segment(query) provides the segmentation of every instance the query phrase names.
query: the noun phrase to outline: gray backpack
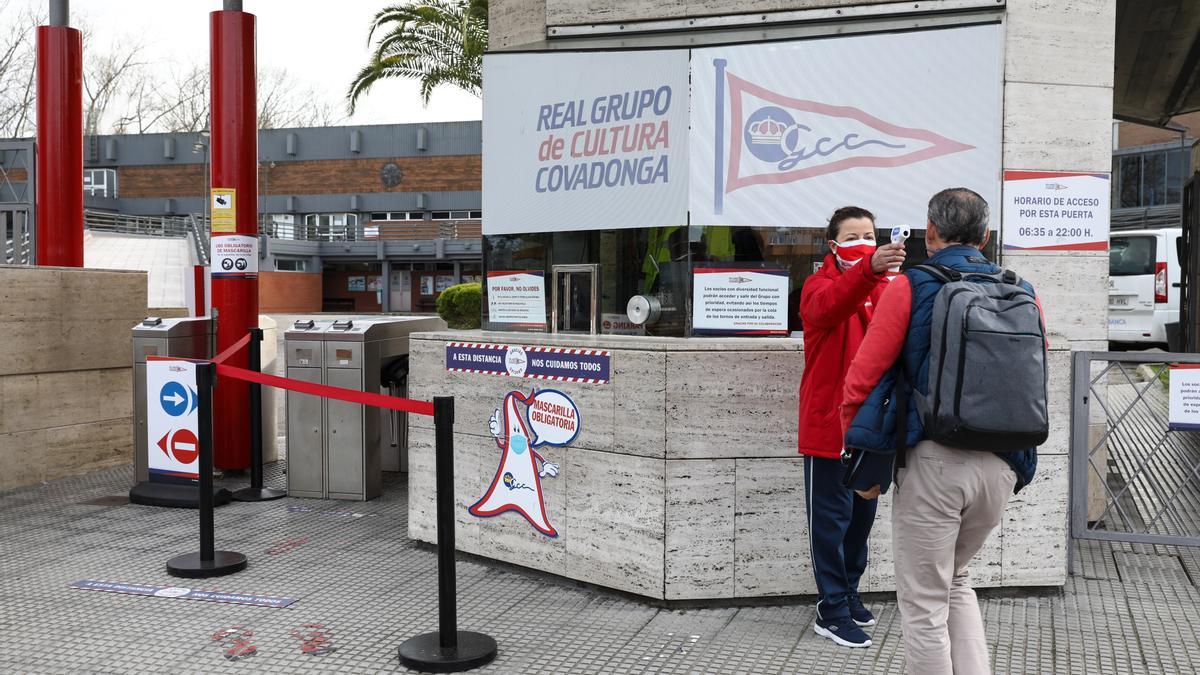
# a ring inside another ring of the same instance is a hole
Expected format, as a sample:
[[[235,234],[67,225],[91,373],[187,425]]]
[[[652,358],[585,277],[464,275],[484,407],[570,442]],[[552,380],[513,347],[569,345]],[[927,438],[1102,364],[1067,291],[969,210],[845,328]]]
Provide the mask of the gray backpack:
[[[928,396],[913,392],[927,437],[941,444],[960,449],[999,452],[1026,450],[1044,443],[1048,435],[1046,338],[1042,316],[1033,292],[1022,286],[1018,275],[1005,269],[996,274],[964,273],[939,265],[922,265],[915,268],[928,273],[944,284],[935,297],[932,317]]]

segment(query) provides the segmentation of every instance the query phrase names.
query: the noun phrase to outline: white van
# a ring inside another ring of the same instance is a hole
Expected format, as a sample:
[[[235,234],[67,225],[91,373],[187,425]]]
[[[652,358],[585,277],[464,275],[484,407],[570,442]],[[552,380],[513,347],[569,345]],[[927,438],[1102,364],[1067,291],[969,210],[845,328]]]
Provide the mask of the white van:
[[[1110,342],[1167,344],[1166,324],[1177,322],[1179,318],[1181,227],[1164,229],[1121,231],[1112,233],[1110,241],[1109,294],[1109,320],[1108,337]]]

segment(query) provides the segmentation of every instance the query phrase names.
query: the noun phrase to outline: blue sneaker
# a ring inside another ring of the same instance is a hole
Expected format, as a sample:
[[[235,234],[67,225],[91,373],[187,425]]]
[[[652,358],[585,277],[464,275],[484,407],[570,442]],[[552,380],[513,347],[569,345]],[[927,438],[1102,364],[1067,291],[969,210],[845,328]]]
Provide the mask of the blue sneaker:
[[[876,625],[876,620],[872,613],[866,607],[857,594],[852,594],[847,596],[847,602],[851,617],[858,626],[863,627],[868,627]]]
[[[813,626],[816,634],[830,639],[840,646],[856,648],[868,647],[872,645],[871,639],[855,622],[850,616],[829,620],[817,619]]]

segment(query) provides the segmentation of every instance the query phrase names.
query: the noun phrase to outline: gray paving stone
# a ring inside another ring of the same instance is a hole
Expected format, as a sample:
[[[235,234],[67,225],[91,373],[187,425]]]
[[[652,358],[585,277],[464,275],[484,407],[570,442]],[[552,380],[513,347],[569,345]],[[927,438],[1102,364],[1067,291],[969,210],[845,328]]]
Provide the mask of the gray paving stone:
[[[365,504],[294,499],[220,507],[216,516],[218,546],[247,553],[252,564],[238,575],[194,583],[195,587],[296,597],[299,601],[286,610],[73,590],[70,582],[87,578],[165,585],[186,585],[165,574],[165,559],[196,548],[196,513],[119,503],[132,480],[132,468],[122,467],[0,494],[0,631],[7,647],[0,651],[0,673],[403,673],[394,651],[405,638],[437,627],[436,556],[430,547],[407,540],[407,486],[399,476],[389,476],[382,498]],[[866,600],[880,622],[870,630],[874,647],[847,651],[812,633],[812,600],[787,598],[768,604],[661,608],[621,594],[465,555],[458,562],[459,627],[487,632],[500,642],[500,657],[481,673],[901,673],[904,666],[899,614],[891,594],[870,595]],[[1074,544],[1078,571],[1061,590],[980,592],[995,673],[1190,673],[1200,671],[1200,591],[1190,581],[1200,568],[1200,552],[1184,548],[1080,541]],[[240,660],[227,660],[228,631],[245,634],[256,653]],[[332,650],[320,656],[302,652],[303,637],[321,633]],[[267,483],[281,484],[280,466],[271,466]]]

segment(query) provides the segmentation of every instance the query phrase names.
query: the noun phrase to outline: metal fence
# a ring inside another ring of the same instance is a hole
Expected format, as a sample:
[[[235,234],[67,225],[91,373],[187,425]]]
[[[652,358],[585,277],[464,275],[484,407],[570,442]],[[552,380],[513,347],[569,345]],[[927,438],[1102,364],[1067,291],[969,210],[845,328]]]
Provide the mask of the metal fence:
[[[21,265],[33,263],[34,255],[34,242],[27,211],[0,209],[0,236],[3,240],[3,256],[0,260],[0,264],[14,264]]]
[[[1200,354],[1149,352],[1075,352],[1072,370],[1071,447],[1071,530],[1074,537],[1138,543],[1200,546],[1200,432],[1169,428],[1169,381],[1172,365],[1200,364]]]
[[[98,231],[134,235],[168,237],[186,237],[191,230],[186,218],[174,216],[145,216],[88,210],[84,212],[85,227],[93,231]]]

